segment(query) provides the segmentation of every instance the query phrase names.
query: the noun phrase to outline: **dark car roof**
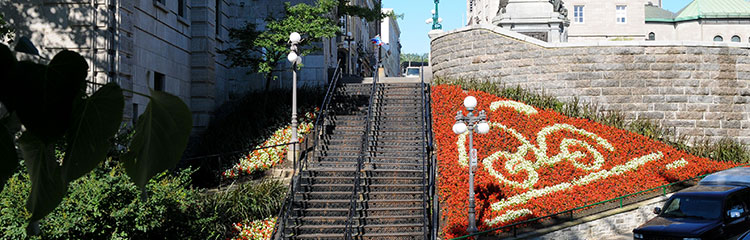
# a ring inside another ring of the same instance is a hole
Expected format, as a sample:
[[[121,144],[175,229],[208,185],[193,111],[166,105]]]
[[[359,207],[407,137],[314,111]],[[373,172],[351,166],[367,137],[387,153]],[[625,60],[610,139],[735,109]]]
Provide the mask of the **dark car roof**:
[[[697,186],[690,187],[680,191],[674,194],[674,196],[685,196],[708,197],[724,197],[730,194],[740,190],[746,188],[741,186],[731,186],[709,185],[695,185]]]

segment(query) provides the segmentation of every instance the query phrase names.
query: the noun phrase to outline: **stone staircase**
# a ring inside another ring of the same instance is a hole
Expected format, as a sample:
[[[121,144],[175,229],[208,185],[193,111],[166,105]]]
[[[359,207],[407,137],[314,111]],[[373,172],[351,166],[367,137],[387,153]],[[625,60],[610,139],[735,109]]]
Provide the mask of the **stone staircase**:
[[[371,84],[348,84],[338,87],[330,107],[332,111],[326,121],[324,133],[305,169],[299,173],[299,187],[294,196],[281,236],[285,239],[344,239],[351,207],[356,175],[360,176],[360,186],[357,190],[355,209],[350,223],[352,239],[429,239],[429,217],[426,175],[425,138],[423,125],[421,83],[377,84],[370,121],[369,139],[361,171],[357,172],[358,161],[365,131]]]

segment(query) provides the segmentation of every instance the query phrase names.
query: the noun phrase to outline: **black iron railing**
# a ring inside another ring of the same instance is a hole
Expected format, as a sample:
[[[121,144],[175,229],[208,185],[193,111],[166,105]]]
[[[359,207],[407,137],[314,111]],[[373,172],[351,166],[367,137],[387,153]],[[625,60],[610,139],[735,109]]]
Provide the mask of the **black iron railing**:
[[[364,133],[362,137],[360,150],[357,162],[357,168],[354,177],[354,187],[350,203],[350,208],[346,222],[345,233],[345,239],[349,240],[353,238],[353,218],[356,213],[358,194],[359,188],[361,188],[361,173],[365,159],[369,152],[369,135],[371,127],[371,120],[373,113],[373,105],[379,78],[377,72],[373,77],[372,88],[371,86],[370,95],[366,121],[364,129]],[[376,72],[378,68],[376,63]]]
[[[334,94],[339,81],[343,76],[340,66],[340,59],[327,89],[326,94],[320,108],[312,131],[311,132],[313,139],[312,146],[309,146],[309,141],[305,141],[306,146],[301,149],[311,148],[308,153],[294,158],[293,169],[293,175],[290,184],[290,188],[287,194],[287,198],[284,202],[277,218],[274,231],[271,235],[273,239],[283,239],[285,225],[291,216],[295,195],[300,187],[300,180],[302,173],[308,168],[308,159],[315,158],[315,149],[319,146],[321,137],[323,136],[326,122],[325,120],[328,116],[329,112],[329,106]]]
[[[431,88],[429,84],[425,83],[423,72],[421,75],[422,99],[423,123],[423,134],[424,138],[423,143],[423,162],[426,166],[424,174],[427,176],[427,180],[425,184],[426,188],[425,192],[424,201],[426,201],[425,206],[429,206],[430,208],[425,207],[425,224],[428,231],[425,231],[425,239],[436,240],[439,226],[439,204],[435,181],[437,176],[437,168],[436,159],[433,153],[432,117],[431,106]],[[426,140],[426,146],[424,143]]]

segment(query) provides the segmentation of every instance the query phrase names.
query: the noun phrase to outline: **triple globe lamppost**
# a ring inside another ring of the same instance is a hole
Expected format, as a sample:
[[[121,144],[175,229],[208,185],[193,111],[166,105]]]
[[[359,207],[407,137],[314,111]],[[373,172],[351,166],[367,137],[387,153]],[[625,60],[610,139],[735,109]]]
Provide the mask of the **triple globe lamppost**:
[[[469,147],[470,151],[469,158],[469,195],[468,218],[469,224],[467,230],[468,233],[472,234],[477,232],[475,212],[474,172],[477,168],[477,150],[473,148],[473,132],[484,134],[488,133],[490,129],[485,111],[481,110],[477,115],[473,114],[478,102],[474,96],[469,96],[464,99],[463,104],[468,112],[465,117],[460,109],[455,117],[456,121],[452,128],[453,132],[458,135],[464,134],[467,131],[469,131]]]

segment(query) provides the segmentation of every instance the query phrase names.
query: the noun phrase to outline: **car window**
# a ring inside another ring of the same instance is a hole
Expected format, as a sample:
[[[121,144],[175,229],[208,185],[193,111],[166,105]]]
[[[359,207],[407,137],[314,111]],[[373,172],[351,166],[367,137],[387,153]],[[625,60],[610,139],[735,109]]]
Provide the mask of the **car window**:
[[[726,209],[725,209],[727,216],[732,217],[738,217],[742,216],[747,215],[748,210],[746,205],[740,195],[735,195],[727,199]],[[733,216],[729,212],[739,213],[739,215]]]
[[[407,69],[407,75],[419,75],[419,69],[411,68],[413,69]]]
[[[720,199],[693,197],[685,197],[677,196],[679,197],[674,197],[667,203],[664,212],[662,213],[662,217],[681,218],[710,219],[719,219],[721,215],[722,203]]]

